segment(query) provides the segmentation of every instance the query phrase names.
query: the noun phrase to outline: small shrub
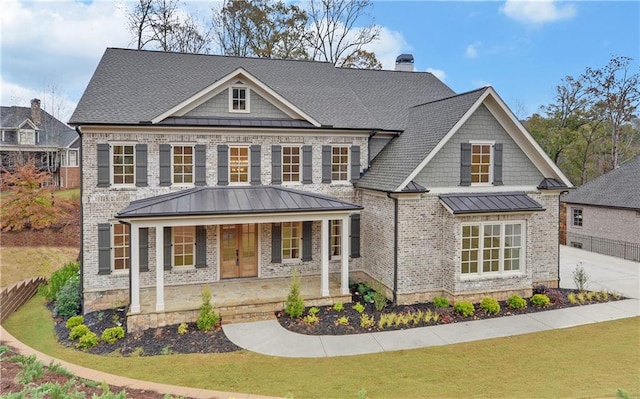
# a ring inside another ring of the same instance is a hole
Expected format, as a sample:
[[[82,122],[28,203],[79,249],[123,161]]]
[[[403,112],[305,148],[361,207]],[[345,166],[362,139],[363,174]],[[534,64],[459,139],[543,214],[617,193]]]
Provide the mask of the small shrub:
[[[373,302],[375,307],[377,311],[382,311],[386,305],[387,303],[387,296],[382,293],[382,289],[378,290],[380,291],[375,291],[373,294]]]
[[[317,315],[320,311],[320,309],[316,307],[312,307],[308,310],[308,314],[313,315]]]
[[[341,302],[336,302],[333,306],[333,310],[339,312],[343,311],[344,309],[344,304]]]
[[[200,312],[196,322],[198,329],[202,331],[207,331],[211,330],[214,326],[218,324],[220,320],[220,316],[214,311],[212,306],[210,302],[211,294],[209,286],[205,286],[201,295],[202,301],[200,308]]]
[[[439,317],[439,315],[435,312],[434,312],[429,309],[428,311],[424,313],[424,322],[427,323],[431,322],[432,321],[437,322]]]
[[[96,334],[92,332],[88,332],[88,333],[80,337],[79,341],[76,345],[77,348],[82,349],[87,349],[92,347],[98,344],[99,340]]]
[[[506,302],[508,307],[512,309],[520,309],[518,310],[526,309],[527,305],[526,300],[521,297],[518,295],[511,295],[507,300]]]
[[[375,319],[373,316],[369,316],[365,313],[363,313],[362,315],[361,313],[360,326],[363,328],[369,328],[374,326],[375,324]]]
[[[590,277],[580,262],[577,266],[573,273],[573,280],[576,286],[579,291],[584,291],[586,288]]]
[[[548,290],[548,288],[547,286],[543,284],[538,284],[540,285],[536,285],[533,289],[533,295],[538,294],[547,294]]]
[[[69,371],[59,364],[54,362],[55,361],[51,360],[48,366],[49,371],[63,376],[70,377],[74,377],[74,374]]]
[[[67,281],[57,294],[54,305],[54,313],[58,316],[64,318],[69,318],[78,314],[80,310],[80,306],[81,300],[79,286],[79,278],[75,276],[67,280]]]
[[[601,296],[603,301],[605,302],[609,301],[610,297],[610,294],[606,291],[602,290],[604,291],[601,291]]]
[[[553,304],[557,306],[564,306],[565,302],[565,296],[559,290],[555,289],[549,289],[547,295],[549,297],[551,304]]]
[[[433,305],[437,308],[448,308],[450,305],[449,301],[447,298],[441,297],[434,297],[433,300]]]
[[[339,325],[349,325],[349,321],[348,317],[344,316],[338,318],[336,322]]]
[[[360,282],[362,283],[358,283],[357,287],[357,291],[360,295],[364,296],[366,294],[371,291],[371,287],[366,283],[364,282]]]
[[[587,301],[590,302],[594,300],[594,293],[591,291],[587,291],[585,295]]]
[[[467,301],[459,301],[461,302],[456,302],[454,305],[454,310],[459,314],[465,317],[473,316],[475,312],[475,310],[474,306],[471,302]]]
[[[535,294],[529,300],[532,305],[539,307],[545,307],[550,305],[550,300],[548,296],[544,294]]]
[[[171,346],[167,345],[162,348],[160,352],[161,355],[169,355],[173,353]]]
[[[316,313],[308,313],[303,319],[305,323],[310,324],[314,324],[318,322],[319,320],[319,319]]]
[[[601,302],[602,300],[602,296],[600,292],[596,291],[593,292],[594,296],[594,300],[598,301],[596,302]]]
[[[177,330],[178,334],[183,335],[187,333],[188,331],[188,327],[187,323],[186,323],[182,322],[184,323],[179,324]]]
[[[422,310],[418,310],[418,311],[411,313],[411,316],[414,327],[416,325],[418,325],[422,322],[424,318],[424,314]]]
[[[497,314],[501,311],[498,301],[493,298],[489,297],[484,297],[486,298],[483,298],[480,304],[481,309],[488,314]]]
[[[357,312],[362,314],[364,312],[365,308],[363,304],[359,302],[358,302],[351,307]]]
[[[68,319],[65,325],[68,330],[70,330],[74,327],[80,325],[84,323],[84,319],[83,316],[79,315],[77,316],[73,316]]]
[[[412,317],[408,314],[399,314],[396,316],[395,323],[396,327],[407,326],[412,319]]]
[[[586,301],[586,296],[584,292],[582,291],[576,295],[577,299],[580,304],[584,304]]]
[[[300,283],[297,270],[294,269],[291,280],[291,284],[289,293],[287,299],[285,303],[285,313],[291,318],[296,318],[300,317],[303,313],[305,307],[303,298],[300,293]]]
[[[49,282],[45,285],[39,287],[39,292],[49,301],[54,301],[59,292],[69,279],[80,276],[79,275],[80,266],[78,262],[69,262],[59,269],[53,272]]]
[[[395,313],[391,313],[387,314],[381,314],[380,317],[378,324],[379,328],[387,328],[393,325],[395,321],[396,315]]]
[[[620,295],[616,293],[610,293],[611,297],[615,300],[617,300],[621,299],[621,295]]]
[[[44,364],[36,359],[36,355],[32,355],[28,357],[21,356],[18,360],[23,367],[22,371],[18,374],[18,378],[21,383],[26,385],[32,382],[32,381],[41,379],[44,375]]]
[[[118,340],[124,338],[125,334],[124,328],[120,326],[108,328],[104,330],[101,336],[101,340],[109,344],[113,344]]]
[[[90,332],[89,328],[86,325],[82,324],[72,328],[69,334],[69,339],[74,340],[75,340],[89,333]]]
[[[578,299],[577,301],[576,294],[574,293],[570,293],[567,295],[567,299],[570,304],[574,305],[578,304]]]

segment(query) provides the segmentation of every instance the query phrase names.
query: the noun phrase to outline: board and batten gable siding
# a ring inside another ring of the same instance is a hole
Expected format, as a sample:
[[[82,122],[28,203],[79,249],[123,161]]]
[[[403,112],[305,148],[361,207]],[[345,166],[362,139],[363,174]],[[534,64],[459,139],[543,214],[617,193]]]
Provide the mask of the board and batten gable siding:
[[[222,92],[185,114],[184,117],[220,117],[243,118],[265,118],[290,119],[290,117],[253,90],[250,90],[250,113],[236,112],[229,112],[229,92],[226,87]]]
[[[504,186],[515,185],[520,186],[525,185],[536,186],[545,178],[527,156],[518,146],[485,106],[481,105],[476,111],[460,128],[430,161],[413,181],[427,188],[436,187],[451,187],[460,186],[461,150],[461,143],[467,143],[471,141],[491,141],[502,144],[502,182]]]

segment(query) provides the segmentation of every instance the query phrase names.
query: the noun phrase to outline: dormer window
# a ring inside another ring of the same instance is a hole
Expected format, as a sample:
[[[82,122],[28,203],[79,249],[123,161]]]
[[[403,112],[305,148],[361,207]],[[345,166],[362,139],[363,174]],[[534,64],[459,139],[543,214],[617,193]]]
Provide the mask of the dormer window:
[[[250,113],[250,89],[245,86],[233,86],[229,88],[229,112],[240,113]]]

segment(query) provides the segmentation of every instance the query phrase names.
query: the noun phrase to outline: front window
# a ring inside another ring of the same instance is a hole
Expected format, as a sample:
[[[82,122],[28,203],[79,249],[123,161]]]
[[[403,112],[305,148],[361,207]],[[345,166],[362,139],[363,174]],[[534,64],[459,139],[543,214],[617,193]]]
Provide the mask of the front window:
[[[68,152],[68,166],[78,166],[78,158],[77,160],[78,152],[73,150]]]
[[[284,222],[282,225],[282,260],[296,260],[301,258],[301,235],[302,229],[301,222]]]
[[[348,181],[349,179],[348,175],[349,165],[349,146],[333,146],[332,149],[332,181]]]
[[[189,266],[194,266],[195,240],[195,226],[184,226],[182,227],[172,227],[173,241],[173,267]]]
[[[342,224],[341,220],[331,220],[331,232],[330,247],[331,255],[335,257],[339,257],[342,253],[341,248],[341,242]]]
[[[173,184],[189,184],[193,183],[193,146],[173,146]]]
[[[230,87],[230,103],[229,112],[249,112],[249,89],[245,87]]]
[[[130,249],[129,242],[130,237],[129,230],[129,225],[123,224],[113,224],[113,241],[112,245],[113,259],[113,271],[128,270],[129,268],[129,260],[130,258],[129,253]]]
[[[282,182],[300,182],[300,147],[288,147],[284,146],[282,149]]]
[[[135,155],[134,145],[112,145],[112,169],[113,185],[132,185],[136,182],[134,180],[135,172]]]
[[[462,230],[461,274],[487,274],[518,271],[523,269],[523,223],[519,222],[515,223],[486,223],[463,225]]]
[[[573,209],[573,226],[580,227],[584,226],[583,225],[583,210],[581,209]]]
[[[230,177],[229,181],[232,183],[249,183],[249,147],[229,147],[229,169]]]
[[[491,182],[491,144],[472,144],[471,178],[471,184],[485,183],[487,184]]]

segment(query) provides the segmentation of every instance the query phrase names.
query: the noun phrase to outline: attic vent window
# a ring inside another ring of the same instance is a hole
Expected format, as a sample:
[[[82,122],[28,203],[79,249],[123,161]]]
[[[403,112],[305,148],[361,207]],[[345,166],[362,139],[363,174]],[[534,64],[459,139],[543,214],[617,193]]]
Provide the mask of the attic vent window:
[[[243,86],[232,86],[229,90],[229,112],[242,113],[249,113],[250,109],[250,88]]]

